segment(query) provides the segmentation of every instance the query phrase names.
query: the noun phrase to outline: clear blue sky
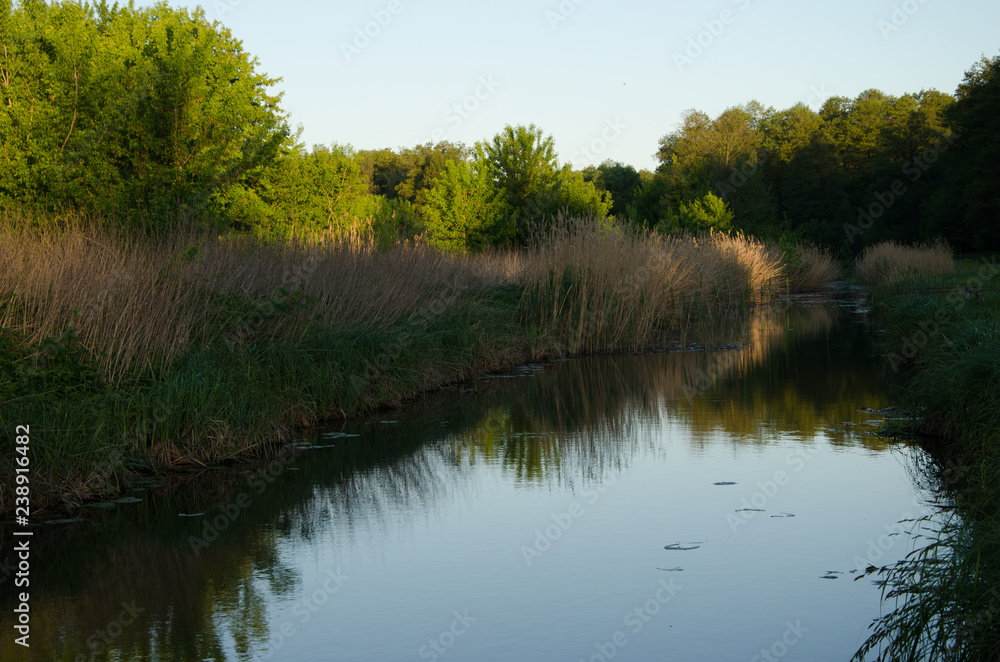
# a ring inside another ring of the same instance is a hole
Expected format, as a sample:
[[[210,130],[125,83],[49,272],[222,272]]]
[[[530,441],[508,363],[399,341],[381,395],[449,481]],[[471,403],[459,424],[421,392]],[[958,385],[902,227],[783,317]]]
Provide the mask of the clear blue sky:
[[[347,143],[359,149],[407,147],[439,138],[470,144],[491,137],[507,124],[535,124],[554,137],[560,163],[571,162],[578,168],[610,158],[642,168],[654,168],[657,139],[676,128],[684,109],[696,108],[714,116],[726,108],[754,99],[781,109],[802,101],[816,109],[828,96],[854,96],[871,87],[896,95],[932,88],[952,93],[978,58],[1000,54],[1000,4],[995,0],[845,0],[826,2],[779,0],[716,0],[700,3],[644,0],[508,0],[502,3],[476,3],[453,0],[366,0],[355,2],[312,0],[204,0],[207,18],[225,23],[270,76],[282,76],[283,104],[293,127],[302,124],[305,144]],[[171,5],[192,7],[195,3],[171,0]],[[373,36],[357,37],[366,27]]]

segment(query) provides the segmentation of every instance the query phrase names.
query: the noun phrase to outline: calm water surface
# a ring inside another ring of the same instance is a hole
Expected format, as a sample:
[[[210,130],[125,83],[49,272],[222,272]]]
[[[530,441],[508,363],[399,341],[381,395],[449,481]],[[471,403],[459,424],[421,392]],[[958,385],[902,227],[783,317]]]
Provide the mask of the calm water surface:
[[[879,589],[857,570],[897,560],[913,546],[899,521],[924,514],[924,492],[914,483],[919,450],[885,443],[870,432],[887,417],[885,389],[852,302],[805,301],[761,314],[720,349],[573,360],[532,367],[437,393],[398,411],[320,431],[263,475],[256,469],[218,469],[132,492],[142,502],[86,511],[84,523],[38,527],[34,542],[32,646],[29,653],[11,643],[12,580],[4,578],[1,659],[74,660],[648,660],[848,660],[865,638],[868,624],[881,613]]]

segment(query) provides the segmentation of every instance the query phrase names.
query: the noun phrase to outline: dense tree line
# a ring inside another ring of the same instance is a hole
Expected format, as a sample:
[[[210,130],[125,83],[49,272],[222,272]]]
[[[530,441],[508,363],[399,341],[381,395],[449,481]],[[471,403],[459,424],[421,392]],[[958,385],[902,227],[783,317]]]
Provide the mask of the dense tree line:
[[[534,229],[560,212],[609,216],[663,231],[737,229],[766,238],[814,242],[848,254],[882,239],[912,241],[944,236],[962,250],[1000,249],[1000,198],[996,179],[1000,139],[1000,58],[984,59],[971,68],[954,96],[932,90],[896,97],[871,89],[852,99],[834,96],[816,112],[802,104],[780,111],[754,101],[730,108],[714,118],[693,109],[659,143],[655,173],[611,161],[579,171],[558,162],[552,138],[535,126],[512,126],[470,147],[448,142],[359,152],[345,145],[307,147],[290,131],[277,94],[268,91],[279,81],[257,71],[257,63],[221,24],[207,21],[203,12],[172,9],[165,4],[139,9],[114,5],[0,0],[0,203],[43,209],[75,209],[163,226],[183,215],[246,229],[337,226],[358,217],[370,218],[390,236],[424,234],[446,248],[460,250],[525,243]]]

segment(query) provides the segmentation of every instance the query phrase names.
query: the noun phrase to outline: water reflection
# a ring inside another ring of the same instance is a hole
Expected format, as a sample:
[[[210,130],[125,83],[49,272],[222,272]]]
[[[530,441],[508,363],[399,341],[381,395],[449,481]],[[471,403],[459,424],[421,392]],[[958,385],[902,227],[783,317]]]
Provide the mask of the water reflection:
[[[386,415],[345,426],[353,438],[328,429],[313,444],[324,448],[300,450],[263,471],[216,470],[141,491],[142,504],[91,513],[83,525],[37,528],[33,544],[31,649],[23,650],[6,637],[0,642],[1,659],[76,660],[238,660],[286,658],[311,635],[301,634],[312,610],[302,596],[313,594],[326,572],[371,562],[372,554],[390,566],[398,553],[448,517],[457,504],[479,503],[499,480],[528,494],[612,483],[625,472],[662,452],[658,434],[687,434],[689,453],[706,455],[721,443],[736,453],[754,453],[782,438],[883,452],[885,443],[863,431],[870,417],[857,411],[860,400],[876,410],[885,404],[860,325],[841,325],[842,307],[828,304],[779,306],[701,342],[725,347],[716,351],[678,351],[649,355],[587,358],[520,370],[515,375],[481,380],[420,400],[387,424]],[[12,632],[13,591],[4,589],[0,630]],[[494,527],[515,524],[515,506],[509,515],[495,515]],[[473,538],[484,526],[476,522],[463,525]],[[414,593],[439,590],[413,582]],[[420,641],[422,629],[414,624],[413,641]],[[295,624],[289,633],[280,632],[280,623]],[[3,531],[3,546],[12,538]]]

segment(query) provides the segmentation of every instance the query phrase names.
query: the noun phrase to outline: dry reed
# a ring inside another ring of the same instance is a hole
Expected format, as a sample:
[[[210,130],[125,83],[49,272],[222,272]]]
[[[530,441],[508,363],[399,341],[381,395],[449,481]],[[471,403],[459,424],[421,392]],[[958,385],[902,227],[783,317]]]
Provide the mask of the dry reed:
[[[841,265],[828,251],[814,246],[804,245],[796,245],[792,255],[784,256],[785,269],[784,273],[789,290],[793,292],[812,292],[820,290],[839,278],[841,274]]]
[[[107,380],[117,384],[129,370],[149,365],[164,365],[191,348],[192,339],[209,340],[226,322],[218,316],[236,316],[247,312],[228,308],[218,298],[232,295],[263,307],[309,299],[311,312],[329,326],[386,328],[416,315],[428,306],[446,299],[443,293],[458,292],[470,286],[502,280],[517,266],[514,259],[475,260],[444,255],[416,241],[383,252],[363,233],[333,236],[292,236],[279,243],[256,238],[183,233],[155,242],[140,240],[96,224],[32,230],[17,227],[9,217],[0,226],[0,328],[9,327],[35,345],[71,326]]]
[[[467,289],[511,284],[524,291],[519,317],[570,352],[630,349],[647,344],[659,330],[684,327],[695,319],[723,316],[768,298],[781,281],[782,259],[756,240],[739,235],[665,236],[588,218],[559,218],[531,249],[464,256],[444,254],[419,241],[400,242],[389,250],[379,249],[369,223],[332,233],[297,234],[278,241],[249,236],[183,233],[157,241],[140,240],[97,224],[73,224],[58,229],[28,230],[8,216],[0,228],[0,322],[36,344],[71,325],[106,379],[117,384],[133,369],[166,364],[199,344],[210,344],[229,319],[247,315],[246,305],[291,307],[308,300],[308,315],[295,324],[233,325],[238,333],[303,333],[311,319],[337,329],[385,329],[417,319],[429,308],[441,309]],[[250,342],[238,334],[231,341]]]
[[[865,249],[856,260],[856,271],[860,279],[868,286],[873,286],[887,282],[904,279],[914,276],[947,273],[954,271],[955,263],[951,248],[943,241],[939,240],[935,243],[911,246],[902,245],[894,241],[883,242]]]
[[[738,307],[765,299],[780,274],[780,264],[760,242],[739,235],[713,234],[700,237],[665,236],[623,226],[612,226],[597,218],[558,219],[551,229],[537,240],[525,270],[526,289],[521,314],[551,335],[562,350],[570,353],[632,349],[648,344],[658,330],[683,325],[692,314],[723,315]]]

